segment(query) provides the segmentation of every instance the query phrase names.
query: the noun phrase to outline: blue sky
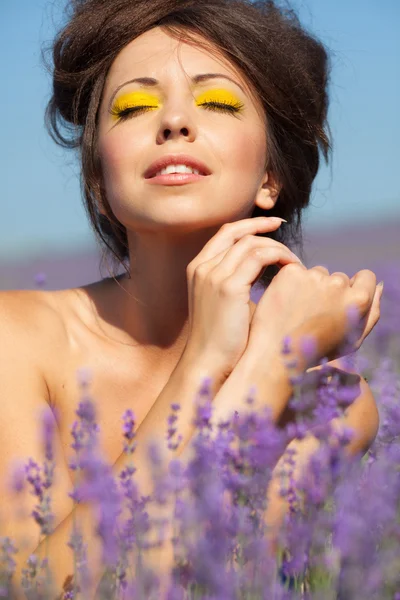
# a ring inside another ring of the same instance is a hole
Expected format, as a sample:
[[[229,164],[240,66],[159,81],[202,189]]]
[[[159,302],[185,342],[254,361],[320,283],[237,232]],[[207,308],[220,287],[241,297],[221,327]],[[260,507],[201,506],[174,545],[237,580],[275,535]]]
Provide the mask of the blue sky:
[[[329,47],[332,58],[331,105],[329,113],[334,145],[331,166],[322,166],[314,184],[311,205],[304,214],[305,229],[332,228],[348,222],[360,223],[395,217],[400,219],[399,151],[400,129],[400,77],[399,69],[400,47],[400,0],[292,0],[292,6],[297,9],[303,23]],[[60,18],[60,8],[65,4],[56,0],[19,0],[15,2],[0,1],[0,69],[2,92],[0,96],[1,124],[0,166],[1,183],[0,258],[22,257],[43,252],[66,251],[95,246],[80,198],[79,170],[73,154],[57,147],[45,132],[43,121],[44,109],[50,94],[50,78],[41,62],[41,45],[50,41]]]

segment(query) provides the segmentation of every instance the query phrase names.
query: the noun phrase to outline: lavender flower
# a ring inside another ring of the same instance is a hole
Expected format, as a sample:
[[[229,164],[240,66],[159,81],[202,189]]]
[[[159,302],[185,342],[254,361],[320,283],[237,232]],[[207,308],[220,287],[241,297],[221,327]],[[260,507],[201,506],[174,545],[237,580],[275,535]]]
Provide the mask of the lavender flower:
[[[43,272],[38,272],[35,276],[34,280],[36,285],[39,287],[41,287],[45,285],[47,281],[47,277],[45,273]]]
[[[33,489],[32,494],[37,497],[38,503],[32,513],[32,515],[40,528],[40,534],[46,536],[52,534],[53,528],[54,516],[51,511],[51,495],[49,491],[52,485],[55,465],[53,449],[54,427],[54,415],[49,412],[47,408],[41,415],[40,423],[42,428],[42,443],[44,448],[45,460],[42,468],[34,461],[30,459],[25,467],[26,479],[31,485]]]
[[[0,538],[0,598],[7,598],[11,596],[11,579],[15,570],[16,563],[12,555],[17,553],[17,549],[9,537]]]
[[[17,461],[10,467],[10,475],[8,485],[9,489],[13,491],[17,495],[21,494],[26,488],[25,467],[23,461]]]
[[[173,437],[174,439],[178,428],[172,426],[177,422],[178,418],[176,414],[180,409],[180,405],[175,403],[176,404],[171,404],[171,408],[173,412],[168,418],[167,423],[168,421],[168,429],[167,434],[168,448],[171,450],[177,450],[182,440],[182,434],[177,437],[175,442],[173,442]]]
[[[97,534],[102,542],[105,573],[100,586],[100,598],[133,597],[143,599],[161,598],[159,576],[146,564],[146,549],[166,542],[166,520],[148,509],[168,507],[173,500],[173,533],[174,563],[165,599],[170,600],[243,600],[308,600],[376,598],[387,600],[400,597],[399,555],[400,551],[400,364],[399,328],[390,333],[395,337],[391,356],[372,355],[378,346],[370,347],[370,357],[352,353],[341,358],[343,369],[354,369],[356,361],[366,370],[379,406],[381,425],[375,441],[365,457],[349,455],[346,449],[354,434],[350,428],[334,428],[331,422],[358,398],[360,391],[359,376],[341,374],[321,360],[321,371],[293,376],[294,392],[289,404],[296,418],[284,428],[276,427],[269,411],[252,411],[256,387],[250,388],[246,402],[248,410],[234,413],[213,432],[212,415],[211,378],[204,379],[196,396],[195,435],[191,442],[193,454],[187,465],[175,456],[166,466],[161,449],[155,444],[148,447],[154,486],[151,496],[142,496],[135,480],[135,414],[129,409],[122,417],[123,450],[130,461],[115,479],[99,448],[95,406],[88,392],[92,374],[85,368],[79,372],[78,381],[82,394],[72,429],[74,457],[70,464],[77,476],[73,499],[91,503],[97,514]],[[45,498],[52,483],[54,421],[49,413],[41,425],[46,460],[43,469],[31,459],[26,468],[27,481],[39,503],[32,515],[42,528],[45,523]],[[86,558],[87,546],[76,523],[69,542],[76,560],[76,581],[64,592],[64,599],[85,597],[90,581]],[[274,475],[278,475],[281,467],[281,493],[288,509],[272,548],[264,516],[268,510],[267,493]],[[32,555],[23,574],[23,585],[30,598],[52,598],[46,591],[40,574],[47,566]],[[9,538],[3,538],[0,578],[0,595],[8,594],[15,550]],[[292,440],[303,441],[310,432],[320,444],[299,473],[295,467],[299,454],[289,444]],[[169,450],[179,450],[179,404],[173,403],[168,417],[166,439]],[[301,347],[306,359],[312,361],[315,349],[313,338],[302,340]],[[283,356],[291,360],[289,367],[294,369],[299,366],[290,356],[290,338],[284,341]],[[350,334],[358,334],[359,316],[356,310],[350,317]],[[23,489],[20,473],[16,472],[12,485],[18,495]],[[392,297],[400,299],[400,294],[395,284]]]
[[[136,434],[135,434],[134,430],[136,422],[135,420],[135,416],[132,410],[128,408],[125,412],[123,416],[123,436],[125,439],[123,450],[128,454],[132,454],[134,451],[136,446],[133,442],[133,440]]]
[[[116,552],[117,548],[114,529],[117,517],[121,511],[120,503],[121,499],[117,486],[111,472],[111,468],[100,455],[97,436],[99,430],[95,420],[95,410],[93,402],[88,398],[81,401],[76,412],[79,419],[78,425],[74,427],[73,435],[75,449],[79,449],[79,457],[71,465],[73,469],[79,468],[82,476],[74,491],[70,495],[78,502],[89,502],[99,505],[99,519],[97,527],[97,533],[103,540],[103,560],[105,564],[112,566],[117,562]]]

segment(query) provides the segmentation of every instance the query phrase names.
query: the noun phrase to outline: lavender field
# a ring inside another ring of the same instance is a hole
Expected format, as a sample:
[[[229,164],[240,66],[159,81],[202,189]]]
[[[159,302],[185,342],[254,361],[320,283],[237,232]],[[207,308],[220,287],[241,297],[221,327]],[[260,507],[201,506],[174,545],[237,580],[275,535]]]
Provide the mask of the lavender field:
[[[343,368],[354,366],[368,381],[379,408],[380,426],[374,442],[365,455],[349,455],[346,450],[354,433],[348,428],[336,429],[330,424],[358,398],[359,386],[333,375],[326,365],[313,377],[293,378],[293,395],[288,404],[297,413],[296,422],[278,429],[268,414],[252,413],[252,393],[247,394],[248,411],[232,414],[231,420],[212,428],[212,400],[208,379],[203,381],[196,398],[195,433],[191,455],[163,464],[158,446],[148,448],[148,462],[155,483],[152,496],[141,496],[135,477],[135,416],[131,410],[121,416],[121,445],[126,457],[125,467],[117,473],[104,461],[98,446],[95,400],[90,394],[90,378],[83,372],[79,379],[82,392],[71,437],[71,466],[79,475],[72,497],[75,502],[86,501],[97,506],[97,534],[102,546],[102,579],[97,588],[96,599],[179,600],[400,600],[400,221],[387,224],[305,236],[305,266],[324,265],[331,271],[344,271],[350,276],[363,267],[373,270],[384,284],[380,321],[359,351],[343,359]],[[1,289],[35,289],[37,273],[44,273],[48,290],[77,286],[100,279],[97,256],[76,254],[68,257],[37,258],[23,264],[3,263],[0,267]],[[35,495],[38,504],[32,516],[43,536],[52,531],[51,497],[53,468],[52,429],[46,421],[41,424],[45,459],[43,466],[30,462],[10,479],[17,503],[26,488]],[[82,536],[77,527],[68,542],[77,567],[73,580],[58,599],[86,599],[93,583]],[[53,600],[56,596],[46,560],[32,554],[20,582],[28,599]],[[272,552],[264,516],[267,507],[266,493],[272,480],[278,480],[287,511]],[[154,518],[169,506],[174,525],[172,542],[174,561],[166,582],[148,557],[165,543],[165,523]],[[0,538],[0,597],[14,598],[12,585],[13,559],[18,550],[9,538]],[[302,473],[295,476],[296,449],[311,431],[319,445]],[[179,403],[174,403],[165,426],[166,442],[171,449],[179,447]]]

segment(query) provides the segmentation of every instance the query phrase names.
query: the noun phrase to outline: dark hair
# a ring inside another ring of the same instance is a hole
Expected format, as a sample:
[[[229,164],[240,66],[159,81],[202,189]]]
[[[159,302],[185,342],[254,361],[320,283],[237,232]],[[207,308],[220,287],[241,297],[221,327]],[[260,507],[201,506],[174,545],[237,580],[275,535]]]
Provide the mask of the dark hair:
[[[329,127],[327,123],[329,64],[328,54],[322,44],[304,30],[293,10],[281,7],[271,0],[119,0],[71,0],[67,7],[67,23],[58,34],[52,47],[53,94],[46,108],[46,126],[53,139],[62,146],[79,149],[82,169],[81,182],[85,208],[98,241],[104,246],[103,260],[107,255],[122,265],[129,256],[126,229],[115,217],[102,191],[101,176],[97,151],[97,115],[108,70],[119,52],[131,41],[150,29],[159,26],[172,36],[199,45],[199,36],[218,46],[223,54],[244,76],[261,101],[267,117],[266,132],[269,152],[266,166],[283,187],[273,210],[265,211],[255,206],[252,216],[278,216],[290,221],[275,232],[266,235],[287,245],[297,244],[302,258],[301,212],[309,203],[312,184],[318,170],[321,150],[327,162],[331,148]],[[266,287],[278,270],[273,266],[266,268],[259,282]],[[105,209],[106,215],[99,214],[96,198]]]

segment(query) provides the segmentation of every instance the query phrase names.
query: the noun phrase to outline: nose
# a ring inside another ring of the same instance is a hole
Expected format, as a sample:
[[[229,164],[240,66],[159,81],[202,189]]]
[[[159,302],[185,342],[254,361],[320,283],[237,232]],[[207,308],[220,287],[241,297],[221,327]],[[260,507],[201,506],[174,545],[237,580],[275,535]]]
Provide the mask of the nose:
[[[189,142],[194,141],[196,134],[195,125],[189,108],[182,106],[182,101],[178,105],[165,107],[161,119],[157,135],[157,144],[163,144],[168,140],[181,138]]]
[[[170,139],[175,137],[179,137],[181,135],[185,137],[189,137],[189,131],[187,127],[183,127],[181,128],[180,128],[178,133],[175,132],[175,128],[167,128],[163,129],[162,135],[164,140]]]

